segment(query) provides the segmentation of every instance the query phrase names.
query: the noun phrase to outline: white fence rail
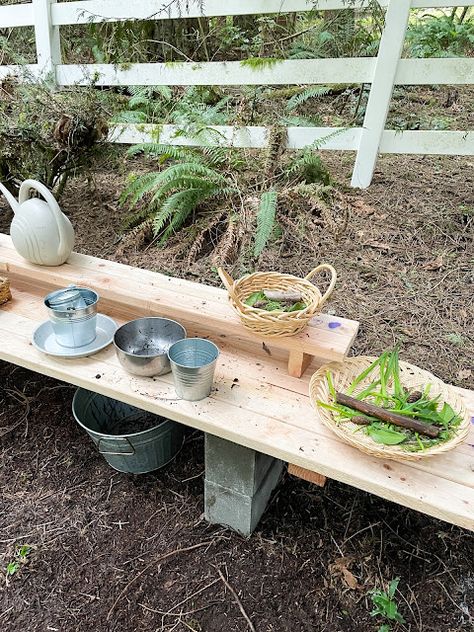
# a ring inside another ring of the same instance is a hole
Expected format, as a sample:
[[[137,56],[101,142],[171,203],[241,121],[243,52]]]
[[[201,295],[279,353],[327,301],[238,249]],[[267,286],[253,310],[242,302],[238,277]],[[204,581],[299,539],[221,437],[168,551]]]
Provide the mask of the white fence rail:
[[[474,2],[463,0],[379,0],[379,4],[387,8],[385,27],[377,58],[288,60],[255,69],[239,62],[173,63],[139,63],[126,68],[109,64],[67,65],[61,64],[60,27],[65,25],[150,19],[154,20],[208,16],[251,15],[313,10],[336,10],[348,7],[346,0],[205,0],[202,10],[200,0],[177,1],[163,0],[86,0],[64,3],[53,0],[32,0],[29,4],[0,6],[0,28],[33,26],[35,31],[37,63],[26,66],[0,66],[0,78],[15,73],[34,79],[46,74],[53,75],[58,85],[86,85],[93,81],[100,86],[141,85],[274,85],[344,83],[370,83],[371,88],[363,127],[343,130],[337,135],[332,135],[336,128],[288,127],[288,147],[294,149],[304,147],[330,136],[323,148],[329,150],[356,150],[357,154],[352,181],[352,186],[365,187],[370,185],[378,153],[474,155],[474,131],[413,131],[395,132],[384,129],[394,85],[474,84],[474,58],[401,59],[410,8],[469,7]],[[267,130],[263,127],[225,127],[216,127],[215,143],[227,146],[263,148],[267,142]],[[112,132],[110,141],[122,143],[144,142],[151,139],[153,130],[148,126],[119,126]],[[164,125],[159,140],[176,144],[196,144],[195,140],[176,135],[176,127]],[[362,7],[368,4],[366,0],[357,0],[348,6]]]

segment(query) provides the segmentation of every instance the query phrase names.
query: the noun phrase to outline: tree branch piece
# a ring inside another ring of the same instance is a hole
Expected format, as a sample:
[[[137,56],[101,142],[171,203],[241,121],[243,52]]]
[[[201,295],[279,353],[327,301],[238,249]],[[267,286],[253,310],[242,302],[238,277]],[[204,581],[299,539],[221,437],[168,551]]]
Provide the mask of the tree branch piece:
[[[337,403],[348,407],[391,424],[411,430],[427,436],[431,438],[437,438],[441,429],[433,425],[422,422],[415,419],[406,417],[375,405],[369,402],[359,400],[342,393],[336,392],[336,401]]]

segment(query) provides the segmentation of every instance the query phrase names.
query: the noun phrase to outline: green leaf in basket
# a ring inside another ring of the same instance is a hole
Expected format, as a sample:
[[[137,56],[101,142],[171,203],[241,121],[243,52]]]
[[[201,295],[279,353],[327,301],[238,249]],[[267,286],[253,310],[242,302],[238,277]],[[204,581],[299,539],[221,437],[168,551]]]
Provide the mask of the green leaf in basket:
[[[287,312],[292,312],[302,310],[306,308],[306,304],[305,303],[300,301],[295,303],[286,309]]]
[[[258,291],[253,293],[245,300],[245,304],[249,306],[253,306],[256,302],[266,300],[265,294],[261,291]]]
[[[377,424],[373,424],[367,427],[366,431],[369,436],[377,443],[388,445],[397,445],[403,442],[407,439],[407,436],[403,433],[392,430],[388,428],[383,428]]]

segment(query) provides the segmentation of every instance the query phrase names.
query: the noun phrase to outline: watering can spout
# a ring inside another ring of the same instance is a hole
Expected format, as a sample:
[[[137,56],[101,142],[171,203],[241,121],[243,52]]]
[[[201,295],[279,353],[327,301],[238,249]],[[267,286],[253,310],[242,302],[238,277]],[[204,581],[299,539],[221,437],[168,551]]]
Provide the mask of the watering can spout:
[[[14,197],[3,184],[0,183],[0,191],[3,193],[15,214],[19,207],[19,204]]]

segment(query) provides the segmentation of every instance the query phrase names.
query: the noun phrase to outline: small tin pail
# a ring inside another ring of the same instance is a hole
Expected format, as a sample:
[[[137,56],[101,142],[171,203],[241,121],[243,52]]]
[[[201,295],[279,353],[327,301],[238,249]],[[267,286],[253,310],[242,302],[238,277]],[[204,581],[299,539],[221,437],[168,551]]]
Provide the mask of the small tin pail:
[[[218,347],[213,343],[205,339],[195,338],[188,338],[177,342],[170,347],[168,353],[174,380],[175,389],[178,396],[187,401],[197,401],[208,397],[211,392],[216,364],[219,353]]]
[[[57,342],[61,346],[69,348],[78,348],[92,343],[96,337],[98,294],[92,290],[85,288],[70,286],[67,288],[58,290],[47,295],[44,300]]]

